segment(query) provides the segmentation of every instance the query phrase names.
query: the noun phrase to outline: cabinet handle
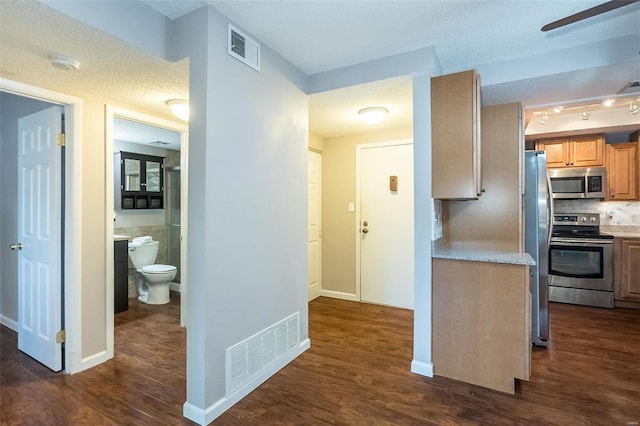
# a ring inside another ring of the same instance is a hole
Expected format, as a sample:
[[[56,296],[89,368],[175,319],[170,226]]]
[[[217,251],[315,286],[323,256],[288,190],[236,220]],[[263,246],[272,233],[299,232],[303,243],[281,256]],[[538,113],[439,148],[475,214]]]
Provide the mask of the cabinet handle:
[[[567,162],[564,164],[567,166],[570,164]]]
[[[611,193],[610,198],[615,198],[615,194],[613,193]]]
[[[573,166],[574,164],[572,161],[570,165]]]

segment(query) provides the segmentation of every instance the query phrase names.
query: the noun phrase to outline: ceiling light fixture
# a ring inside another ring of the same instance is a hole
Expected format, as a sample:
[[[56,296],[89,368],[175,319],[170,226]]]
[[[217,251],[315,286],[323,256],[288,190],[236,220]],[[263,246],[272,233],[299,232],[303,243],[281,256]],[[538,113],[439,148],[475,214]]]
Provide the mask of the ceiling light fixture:
[[[53,67],[63,70],[68,71],[72,70],[73,71],[78,71],[80,67],[80,61],[75,60],[61,55],[57,55],[52,58],[51,63]]]
[[[548,122],[549,118],[547,112],[543,112],[542,116],[540,121],[542,125],[546,124]]]
[[[366,122],[373,125],[381,122],[384,117],[390,111],[386,108],[382,107],[369,107],[359,110],[358,113]]]
[[[556,113],[560,113],[565,108],[562,106],[557,106],[553,108],[553,111]]]
[[[189,121],[189,105],[188,101],[184,100],[176,99],[166,101],[166,103],[170,109],[174,116],[184,121]]]
[[[591,114],[587,109],[586,111],[584,111],[581,115],[583,120],[588,120],[590,118]]]
[[[613,99],[605,99],[602,104],[606,107],[610,107],[614,104],[615,100]]]
[[[631,114],[637,114],[639,111],[640,113],[640,98],[637,98],[630,103],[629,110]]]

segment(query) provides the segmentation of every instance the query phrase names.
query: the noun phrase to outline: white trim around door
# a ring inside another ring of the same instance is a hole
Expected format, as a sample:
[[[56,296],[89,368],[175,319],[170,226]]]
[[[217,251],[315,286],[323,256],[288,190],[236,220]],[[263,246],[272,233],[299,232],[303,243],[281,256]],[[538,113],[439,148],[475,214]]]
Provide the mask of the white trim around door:
[[[114,164],[113,147],[114,119],[118,117],[158,127],[164,128],[181,133],[181,236],[186,236],[188,222],[187,224],[188,162],[188,126],[186,125],[156,117],[106,105],[105,110],[105,140],[106,182],[106,218],[113,218],[114,210]],[[113,357],[114,349],[114,293],[113,280],[114,272],[113,243],[114,225],[113,220],[107,220],[105,225],[106,243],[106,270],[107,280],[106,305],[107,319],[106,323],[107,329],[107,358]],[[187,266],[186,238],[181,237],[181,305],[180,309],[181,319],[181,326],[185,326],[186,322]]]
[[[64,326],[66,335],[64,360],[65,364],[64,371],[70,374],[83,371],[82,352],[81,302],[82,290],[80,279],[82,271],[82,118],[83,99],[45,89],[6,79],[0,77],[0,91],[65,106],[66,157],[64,173],[66,182],[65,197],[63,201],[65,211],[64,256]]]

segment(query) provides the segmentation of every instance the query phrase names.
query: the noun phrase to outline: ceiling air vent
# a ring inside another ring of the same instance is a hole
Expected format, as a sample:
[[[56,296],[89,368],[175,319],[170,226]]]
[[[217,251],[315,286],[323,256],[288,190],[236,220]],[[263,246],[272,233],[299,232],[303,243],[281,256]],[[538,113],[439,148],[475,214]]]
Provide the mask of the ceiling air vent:
[[[640,92],[640,80],[635,80],[637,81],[631,81],[621,88],[618,92],[618,94],[629,93],[633,93]]]
[[[228,54],[256,70],[260,72],[260,45],[255,41],[229,23],[228,26]]]

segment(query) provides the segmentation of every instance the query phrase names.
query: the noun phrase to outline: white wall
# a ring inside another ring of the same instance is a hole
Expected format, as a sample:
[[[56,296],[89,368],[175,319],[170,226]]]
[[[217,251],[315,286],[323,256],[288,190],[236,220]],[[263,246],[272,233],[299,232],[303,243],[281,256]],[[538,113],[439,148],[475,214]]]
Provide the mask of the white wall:
[[[7,250],[9,245],[18,242],[17,206],[16,202],[18,194],[18,170],[17,166],[18,150],[18,119],[50,107],[52,104],[3,92],[0,92],[0,183],[0,316],[0,322],[11,327],[18,321],[18,259],[17,252]]]
[[[296,312],[300,312],[300,340],[308,338],[306,229],[307,219],[307,179],[308,101],[305,91],[306,77],[266,46],[262,45],[261,73],[249,68],[227,54],[227,20],[212,7],[205,7],[176,20],[176,49],[190,56],[190,102],[193,113],[189,125],[190,144],[189,153],[189,281],[187,329],[187,401],[184,414],[201,423],[210,421],[231,405],[238,395],[225,396],[225,349]]]

